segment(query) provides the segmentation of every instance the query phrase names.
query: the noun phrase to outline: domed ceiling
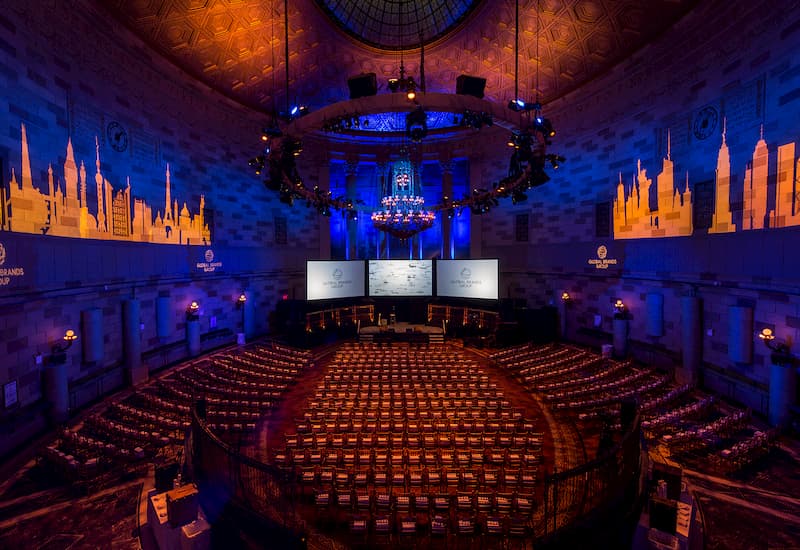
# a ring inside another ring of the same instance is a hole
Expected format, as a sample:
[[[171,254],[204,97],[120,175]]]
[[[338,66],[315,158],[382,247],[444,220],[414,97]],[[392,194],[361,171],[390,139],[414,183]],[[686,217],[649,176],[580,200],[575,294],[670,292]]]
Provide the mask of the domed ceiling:
[[[342,28],[359,42],[378,48],[396,50],[429,43],[445,35],[467,16],[472,9],[481,2],[477,0],[429,0],[425,1],[401,0],[315,0],[318,5]]]
[[[398,50],[402,39],[406,72],[419,81],[419,50],[409,50],[406,44],[418,45],[421,30],[425,47],[425,81],[428,92],[454,93],[456,78],[462,74],[486,78],[485,98],[506,104],[515,94],[515,5],[513,0],[296,0],[288,1],[289,95],[287,102],[284,45],[284,0],[96,0],[150,46],[187,73],[233,99],[261,111],[282,110],[287,103],[303,103],[314,109],[349,98],[347,77],[370,72],[377,73],[379,94],[385,91],[388,78],[398,76],[400,56]],[[698,0],[520,0],[519,90],[522,97],[532,101],[536,96],[535,83],[544,102],[556,99],[609,70],[677,22]]]

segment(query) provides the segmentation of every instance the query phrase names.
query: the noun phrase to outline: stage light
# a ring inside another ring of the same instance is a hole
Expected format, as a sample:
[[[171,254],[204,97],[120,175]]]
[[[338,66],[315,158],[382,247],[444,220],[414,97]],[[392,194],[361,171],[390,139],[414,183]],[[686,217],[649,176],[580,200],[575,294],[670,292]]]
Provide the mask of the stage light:
[[[513,99],[509,101],[508,106],[509,109],[516,112],[520,111],[525,110],[526,104],[525,100],[519,99]]]
[[[388,80],[388,87],[390,91],[394,93],[398,91],[400,87],[400,79],[396,78],[391,78],[389,79]]]

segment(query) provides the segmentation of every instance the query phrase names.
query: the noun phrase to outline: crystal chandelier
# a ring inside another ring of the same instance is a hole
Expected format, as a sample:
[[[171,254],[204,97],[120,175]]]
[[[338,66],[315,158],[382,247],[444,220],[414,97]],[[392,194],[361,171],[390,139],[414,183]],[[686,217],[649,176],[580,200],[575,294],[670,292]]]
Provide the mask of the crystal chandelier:
[[[371,218],[375,228],[395,237],[405,240],[431,227],[435,220],[435,212],[425,210],[424,200],[417,184],[413,163],[405,156],[392,164],[389,193],[381,199],[381,208],[372,213]]]

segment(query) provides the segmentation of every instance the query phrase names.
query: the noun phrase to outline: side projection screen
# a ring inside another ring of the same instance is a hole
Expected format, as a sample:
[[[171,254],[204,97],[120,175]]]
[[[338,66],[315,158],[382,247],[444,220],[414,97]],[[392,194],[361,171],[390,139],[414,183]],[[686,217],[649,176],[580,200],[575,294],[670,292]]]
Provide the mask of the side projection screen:
[[[359,297],[364,297],[365,282],[364,261],[315,261],[309,260],[307,263],[306,300],[317,300]]]
[[[369,278],[369,296],[374,297],[432,296],[433,286],[433,260],[369,260],[368,266]]]
[[[466,259],[462,260],[436,260],[436,282],[437,296],[445,297],[488,299],[498,300],[499,275],[499,263],[497,259]]]

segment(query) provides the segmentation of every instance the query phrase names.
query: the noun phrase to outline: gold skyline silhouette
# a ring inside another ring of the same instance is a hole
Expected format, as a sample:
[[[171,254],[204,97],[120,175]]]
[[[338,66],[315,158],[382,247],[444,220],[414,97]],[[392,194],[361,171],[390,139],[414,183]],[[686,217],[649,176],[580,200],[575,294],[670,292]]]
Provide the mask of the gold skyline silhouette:
[[[159,209],[153,217],[153,209],[142,199],[132,197],[130,177],[126,178],[126,188],[116,190],[108,179],[103,176],[101,169],[99,140],[95,137],[95,176],[96,196],[91,209],[87,195],[87,170],[82,160],[79,168],[75,159],[71,137],[68,137],[62,180],[55,176],[52,164],[48,164],[46,189],[37,188],[33,180],[26,127],[24,122],[21,126],[21,164],[18,181],[16,170],[12,167],[7,197],[0,193],[0,229],[18,233],[40,234],[74,238],[144,242],[159,244],[211,245],[210,230],[204,219],[204,195],[200,197],[198,213],[193,216],[184,201],[181,209],[177,200],[171,199],[171,176],[168,162],[165,171],[165,199],[163,215]]]
[[[628,189],[623,183],[621,172],[612,208],[615,240],[683,236],[693,235],[692,202],[688,171],[682,193],[675,186],[670,140],[668,136],[667,154],[656,180],[656,191],[658,195],[658,208],[650,210],[649,196],[652,180],[648,179],[639,159],[637,166],[637,173]],[[743,220],[739,231],[756,229],[800,226],[800,188],[796,189],[796,180],[800,174],[800,159],[796,158],[794,141],[777,148],[777,180],[774,199],[775,208],[769,209],[769,149],[764,138],[762,125],[760,138],[756,144],[751,160],[746,165],[744,175]],[[714,209],[708,234],[737,232],[737,227],[733,220],[730,198],[731,176],[731,160],[727,140],[727,129],[724,121],[715,172],[715,190]]]

